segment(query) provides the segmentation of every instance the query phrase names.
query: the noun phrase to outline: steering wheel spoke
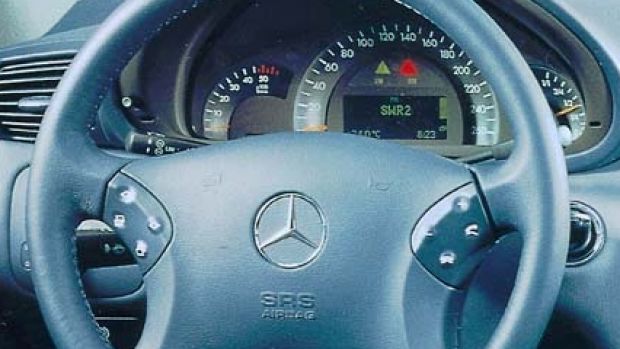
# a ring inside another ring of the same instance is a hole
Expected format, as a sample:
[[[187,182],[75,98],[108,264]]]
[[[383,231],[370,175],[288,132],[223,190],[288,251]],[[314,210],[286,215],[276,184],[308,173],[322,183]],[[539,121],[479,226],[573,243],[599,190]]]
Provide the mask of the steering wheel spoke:
[[[128,247],[143,273],[147,273],[160,257],[172,238],[172,224],[168,214],[157,198],[136,181],[124,174],[119,173],[109,182],[107,192],[103,217],[105,222],[114,229]]]
[[[495,240],[494,231],[475,184],[468,184],[450,194],[434,205],[417,223],[412,236],[412,248],[418,259],[425,268],[443,282],[452,287],[461,288],[465,286],[483,259]]]
[[[527,228],[524,221],[528,216],[532,207],[528,205],[528,198],[524,198],[521,194],[525,190],[536,190],[537,184],[528,171],[526,166],[519,166],[513,157],[507,161],[492,161],[473,165],[471,169],[475,176],[483,198],[486,207],[488,207],[490,219],[493,223],[499,236],[517,231],[527,234],[529,230]]]

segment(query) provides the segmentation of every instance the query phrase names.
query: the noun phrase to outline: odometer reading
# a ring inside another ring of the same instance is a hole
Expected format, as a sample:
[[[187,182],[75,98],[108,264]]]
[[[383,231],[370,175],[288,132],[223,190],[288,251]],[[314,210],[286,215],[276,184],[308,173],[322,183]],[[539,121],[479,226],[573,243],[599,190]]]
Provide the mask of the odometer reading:
[[[405,141],[438,141],[452,144],[493,145],[499,143],[500,131],[499,116],[493,91],[471,59],[451,40],[437,28],[422,17],[417,21],[409,23],[396,23],[373,26],[345,36],[326,49],[317,57],[304,76],[296,97],[294,120],[295,132],[322,131],[346,132],[377,138]]]

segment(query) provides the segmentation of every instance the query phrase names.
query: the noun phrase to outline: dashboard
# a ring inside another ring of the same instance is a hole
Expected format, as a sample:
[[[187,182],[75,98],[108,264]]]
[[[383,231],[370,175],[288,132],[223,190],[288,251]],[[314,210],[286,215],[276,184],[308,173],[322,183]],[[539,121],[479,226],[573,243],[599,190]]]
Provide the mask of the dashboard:
[[[483,159],[502,153],[495,150],[510,147],[511,134],[507,120],[485,75],[458,45],[432,23],[399,4],[348,0],[335,3],[328,1],[299,2],[254,0],[221,5],[237,9],[221,13],[237,13],[234,18],[216,18],[208,22],[199,19],[183,28],[177,28],[144,52],[126,73],[120,87],[122,104],[139,135],[132,135],[129,147],[159,155],[195,146],[278,132],[343,132],[426,148],[450,158]],[[536,18],[522,8],[524,16],[508,16],[502,1],[483,4],[522,51],[539,83],[545,94],[556,119],[556,131],[568,156],[578,156],[596,146],[608,135],[612,122],[611,104],[608,87],[597,61],[573,34],[549,18]],[[199,33],[186,43],[177,41],[185,32]],[[175,66],[178,60],[180,70],[170,72],[163,65]],[[289,14],[285,17],[272,18],[275,12]],[[162,147],[148,147],[149,143],[167,144]]]
[[[341,0],[337,1],[238,0],[214,2],[214,11],[193,14],[169,28],[136,54],[102,105],[92,129],[94,139],[101,148],[157,156],[269,133],[288,132],[332,132],[347,133],[428,149],[440,155],[468,162],[507,158],[512,146],[508,118],[529,115],[506,115],[481,71],[445,32],[394,1]],[[599,213],[607,239],[601,255],[587,265],[567,267],[565,284],[550,331],[553,347],[619,348],[617,305],[604,301],[617,293],[613,281],[619,254],[617,199],[620,146],[618,91],[620,52],[613,30],[618,28],[614,1],[586,2],[579,0],[478,0],[479,4],[505,31],[528,62],[542,89],[556,118],[555,128],[546,131],[559,134],[571,175],[571,201]],[[48,100],[74,55],[121,0],[81,0],[61,23],[43,38],[0,50],[0,150],[2,162],[0,217],[7,227],[1,231],[0,280],[10,293],[31,298],[26,229],[19,219],[26,214],[11,200],[25,200],[27,171],[34,140]],[[78,231],[79,259],[90,277],[84,279],[91,297],[101,301],[94,309],[112,333],[132,347],[140,332],[145,300],[140,278],[129,275],[133,262],[117,239],[105,233],[103,244],[94,233],[97,229]],[[490,258],[490,288],[495,290],[500,282],[510,292],[511,280],[499,278],[514,272],[505,265],[517,265],[517,254],[509,264],[499,252]],[[518,251],[519,241],[503,241],[499,249]],[[492,291],[491,307],[504,301]],[[6,308],[24,303],[23,298],[11,303],[4,296]],[[124,267],[120,277],[111,270]]]

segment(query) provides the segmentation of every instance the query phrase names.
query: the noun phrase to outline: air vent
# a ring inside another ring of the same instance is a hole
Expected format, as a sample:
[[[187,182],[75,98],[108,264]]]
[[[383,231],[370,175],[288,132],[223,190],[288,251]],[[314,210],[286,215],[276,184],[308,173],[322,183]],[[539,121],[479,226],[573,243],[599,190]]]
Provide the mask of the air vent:
[[[0,68],[0,139],[29,142],[34,142],[38,133],[43,115],[56,88],[75,55],[75,52],[62,52],[51,54],[41,54],[4,59]]]

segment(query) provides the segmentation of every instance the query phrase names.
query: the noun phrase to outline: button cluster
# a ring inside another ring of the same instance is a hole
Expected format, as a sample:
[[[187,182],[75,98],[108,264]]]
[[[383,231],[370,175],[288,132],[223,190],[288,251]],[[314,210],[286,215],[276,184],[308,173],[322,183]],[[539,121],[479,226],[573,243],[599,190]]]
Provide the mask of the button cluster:
[[[419,261],[434,275],[448,285],[455,287],[461,287],[465,285],[484,257],[489,247],[495,241],[489,221],[476,190],[473,184],[464,187],[448,196],[436,204],[420,219],[415,228],[412,237],[412,249]]]
[[[145,274],[158,260],[172,238],[172,226],[168,215],[158,200],[138,183],[125,175],[119,174],[109,183],[108,187],[104,217],[104,221],[112,227],[125,243]]]

